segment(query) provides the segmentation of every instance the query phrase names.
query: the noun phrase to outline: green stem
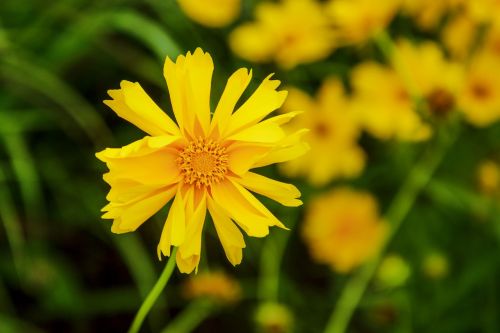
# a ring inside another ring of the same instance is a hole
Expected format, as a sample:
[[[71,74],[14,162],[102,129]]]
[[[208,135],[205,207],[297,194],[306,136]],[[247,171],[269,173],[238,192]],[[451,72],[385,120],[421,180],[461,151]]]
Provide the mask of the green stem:
[[[156,283],[142,304],[137,313],[127,333],[135,333],[139,332],[141,326],[145,318],[149,312],[159,296],[167,284],[175,268],[176,264],[176,254],[177,248],[174,248],[161,275]]]
[[[287,231],[278,235],[275,237],[269,237],[265,242],[262,249],[260,264],[260,271],[258,295],[260,300],[267,301],[278,302],[279,290],[280,268],[285,249],[291,232]]]
[[[209,299],[203,298],[194,301],[190,303],[186,309],[181,312],[169,325],[160,332],[163,333],[187,333],[191,332],[202,322],[211,315],[211,313],[218,309],[215,303]]]
[[[344,333],[346,330],[354,312],[358,305],[370,281],[374,275],[384,253],[388,245],[400,228],[402,223],[412,207],[420,193],[429,181],[442,160],[446,152],[456,138],[455,131],[452,136],[445,132],[440,133],[436,144],[432,144],[427,152],[411,171],[408,177],[391,204],[386,214],[386,218],[391,224],[388,234],[384,240],[379,253],[376,257],[364,266],[357,274],[353,275],[347,283],[341,294],[326,326],[325,333]]]

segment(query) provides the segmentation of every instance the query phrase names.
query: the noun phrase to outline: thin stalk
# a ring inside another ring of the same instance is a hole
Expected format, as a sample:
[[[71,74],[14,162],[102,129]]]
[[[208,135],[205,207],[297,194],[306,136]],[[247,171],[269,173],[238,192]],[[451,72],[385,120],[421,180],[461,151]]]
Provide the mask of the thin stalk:
[[[176,266],[176,255],[177,249],[178,248],[174,247],[165,267],[158,280],[142,304],[137,313],[127,333],[137,333],[140,329],[145,318],[150,311],[152,307],[163,290],[166,286]]]
[[[170,324],[161,331],[161,333],[187,333],[191,332],[215,311],[219,309],[214,302],[209,299],[203,298],[201,299],[195,300],[188,305]]]

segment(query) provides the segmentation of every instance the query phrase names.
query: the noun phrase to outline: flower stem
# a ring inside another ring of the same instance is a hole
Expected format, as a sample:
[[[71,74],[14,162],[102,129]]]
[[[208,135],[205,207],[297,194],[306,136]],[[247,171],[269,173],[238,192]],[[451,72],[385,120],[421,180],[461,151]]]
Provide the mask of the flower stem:
[[[158,280],[152,289],[149,293],[139,309],[127,333],[135,333],[139,332],[141,326],[145,318],[149,312],[159,296],[167,284],[171,276],[176,265],[176,254],[177,248],[174,247],[165,267]]]
[[[409,174],[406,180],[393,200],[386,214],[386,218],[391,224],[389,232],[382,244],[379,254],[362,268],[359,272],[351,277],[344,288],[330,317],[324,332],[327,333],[344,333],[346,330],[354,312],[358,305],[370,281],[373,277],[387,247],[401,226],[405,218],[411,209],[419,194],[430,180],[451,145],[456,139],[458,131],[455,130],[451,133],[444,131],[438,133],[437,143],[429,145],[429,150],[423,155],[421,160],[416,164]]]
[[[213,313],[219,309],[216,303],[215,303],[209,299],[202,298],[193,301],[189,304],[187,308],[182,311],[169,325],[160,332],[163,333],[188,333],[193,331],[196,327]]]

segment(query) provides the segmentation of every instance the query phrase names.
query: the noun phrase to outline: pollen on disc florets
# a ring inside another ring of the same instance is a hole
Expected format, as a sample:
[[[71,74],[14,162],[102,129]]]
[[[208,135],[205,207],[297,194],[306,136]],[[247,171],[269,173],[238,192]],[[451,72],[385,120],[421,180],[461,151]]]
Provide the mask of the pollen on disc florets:
[[[199,188],[202,186],[209,186],[214,183],[217,183],[224,179],[226,173],[228,168],[228,156],[226,152],[226,148],[211,140],[203,139],[197,139],[192,141],[181,151],[177,160],[182,175],[185,183],[194,185]]]

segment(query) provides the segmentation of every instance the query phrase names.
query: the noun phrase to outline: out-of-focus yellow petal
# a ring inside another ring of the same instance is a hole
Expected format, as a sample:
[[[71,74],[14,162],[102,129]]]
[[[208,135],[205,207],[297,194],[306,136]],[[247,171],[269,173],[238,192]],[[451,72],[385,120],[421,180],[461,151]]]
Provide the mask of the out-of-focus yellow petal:
[[[196,137],[207,133],[210,125],[210,100],[211,80],[214,66],[210,55],[197,48],[192,55],[189,51],[185,57],[181,55],[177,58],[175,63],[167,57],[164,67],[164,76],[166,80],[174,113],[180,127],[190,135]]]
[[[270,198],[280,203],[285,206],[294,207],[302,205],[302,201],[298,199],[301,195],[299,190],[293,185],[277,181],[255,173],[247,172],[240,178],[234,180],[249,190]]]
[[[109,90],[108,93],[112,100],[105,100],[104,103],[110,107],[117,115],[131,123],[152,136],[168,134],[173,135],[179,135],[179,130],[175,123],[158,106],[147,94],[140,85],[139,83],[133,83],[125,80],[120,83],[121,89],[113,90]]]
[[[189,18],[202,25],[213,28],[217,28],[227,26],[237,18],[241,9],[241,0],[206,0],[202,1],[196,0],[178,0],[177,2]]]
[[[221,207],[210,198],[208,198],[208,208],[213,220],[217,233],[225,252],[226,256],[233,266],[240,264],[242,259],[242,248],[246,247],[242,234],[236,225],[234,224]]]
[[[229,44],[233,52],[240,57],[254,62],[267,62],[271,60],[277,46],[276,42],[265,28],[259,24],[247,23],[248,24],[243,24],[236,28],[229,36]]]

